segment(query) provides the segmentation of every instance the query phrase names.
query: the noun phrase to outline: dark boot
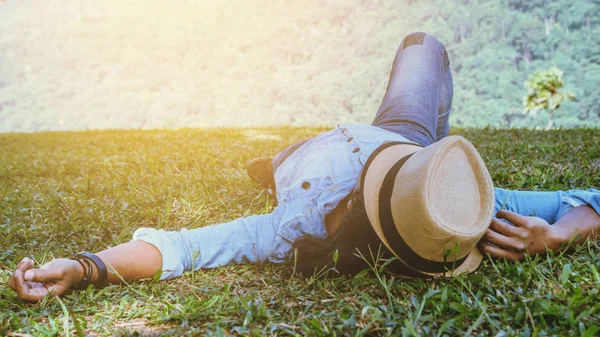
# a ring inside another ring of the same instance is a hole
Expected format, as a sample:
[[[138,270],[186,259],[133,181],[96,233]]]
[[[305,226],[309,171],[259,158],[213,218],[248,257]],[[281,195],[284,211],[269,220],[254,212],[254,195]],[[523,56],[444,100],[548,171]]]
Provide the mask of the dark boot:
[[[274,189],[275,186],[274,181],[274,175],[272,165],[272,157],[259,157],[261,158],[250,159],[246,164],[247,172],[249,177],[264,187]]]

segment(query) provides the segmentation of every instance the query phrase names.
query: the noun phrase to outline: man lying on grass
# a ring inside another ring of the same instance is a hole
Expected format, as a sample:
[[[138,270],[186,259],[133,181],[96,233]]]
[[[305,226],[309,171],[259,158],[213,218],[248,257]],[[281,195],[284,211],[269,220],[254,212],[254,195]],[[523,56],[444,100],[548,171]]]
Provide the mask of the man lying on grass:
[[[381,258],[394,258],[387,268],[392,272],[416,277],[447,276],[474,271],[479,265],[485,252],[494,257],[514,260],[559,249],[571,242],[580,243],[589,238],[595,238],[600,227],[600,191],[532,192],[495,189],[482,159],[471,143],[459,136],[447,137],[453,92],[453,82],[445,47],[431,35],[413,32],[402,41],[395,57],[386,93],[372,125],[343,125],[316,137],[290,146],[274,157],[252,160],[247,170],[251,177],[265,185],[275,187],[278,203],[272,213],[252,216],[217,225],[189,230],[167,231],[143,228],[137,230],[131,242],[107,249],[97,254],[83,253],[69,259],[57,259],[35,270],[33,260],[25,258],[17,266],[8,283],[24,301],[39,301],[49,293],[59,296],[71,289],[135,279],[150,278],[161,270],[161,279],[174,278],[189,270],[245,263],[283,262],[293,257],[289,264],[306,277],[323,270],[341,274],[353,274],[365,268],[374,251],[383,250]]]

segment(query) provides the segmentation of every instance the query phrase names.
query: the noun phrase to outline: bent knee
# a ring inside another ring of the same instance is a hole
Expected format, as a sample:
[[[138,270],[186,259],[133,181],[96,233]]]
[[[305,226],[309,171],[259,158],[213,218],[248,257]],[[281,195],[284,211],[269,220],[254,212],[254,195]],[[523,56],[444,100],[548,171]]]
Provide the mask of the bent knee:
[[[441,51],[440,54],[443,59],[443,63],[446,70],[449,66],[449,59],[447,51],[445,47],[442,42],[438,40],[435,36],[424,32],[414,32],[407,35],[402,41],[401,46],[401,51],[411,46],[429,46],[433,47],[432,50]]]
[[[405,36],[402,43],[404,49],[410,46],[417,45],[431,44],[438,45],[445,49],[445,47],[442,42],[438,40],[435,36],[424,32],[414,32]]]
[[[411,46],[418,45],[422,45],[424,44],[425,36],[429,34],[427,34],[423,32],[414,32],[409,34],[403,39],[402,44],[402,49],[405,49]]]

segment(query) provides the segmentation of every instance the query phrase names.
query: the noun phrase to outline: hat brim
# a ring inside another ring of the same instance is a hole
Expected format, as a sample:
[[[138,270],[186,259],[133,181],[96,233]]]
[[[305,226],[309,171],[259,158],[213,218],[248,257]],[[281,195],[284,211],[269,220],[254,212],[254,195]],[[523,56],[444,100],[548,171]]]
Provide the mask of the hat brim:
[[[484,256],[481,252],[478,247],[473,248],[464,261],[458,266],[447,271],[443,273],[428,273],[423,271],[419,271],[421,274],[433,277],[439,276],[450,277],[461,274],[466,273],[470,273],[476,271],[480,266]]]

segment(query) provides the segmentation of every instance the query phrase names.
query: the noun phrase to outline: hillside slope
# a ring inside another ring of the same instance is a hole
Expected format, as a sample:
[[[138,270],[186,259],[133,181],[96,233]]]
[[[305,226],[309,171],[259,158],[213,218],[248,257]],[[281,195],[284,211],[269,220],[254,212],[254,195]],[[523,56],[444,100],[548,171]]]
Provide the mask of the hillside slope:
[[[436,35],[447,45],[455,78],[455,112],[452,122],[459,126],[545,126],[544,116],[526,117],[521,114],[521,97],[524,93],[523,82],[532,71],[555,65],[564,70],[567,87],[577,94],[579,101],[566,103],[557,113],[557,126],[600,126],[600,44],[600,6],[598,0],[575,1],[465,0],[450,2],[440,0],[414,1],[374,1],[370,0],[326,1],[288,0],[176,1],[136,0],[121,2],[106,0],[87,2],[76,0],[10,0],[0,3],[0,132],[100,128],[152,128],[198,126],[333,125],[342,122],[370,122],[381,100],[394,53],[402,37],[413,31],[426,31]]]

